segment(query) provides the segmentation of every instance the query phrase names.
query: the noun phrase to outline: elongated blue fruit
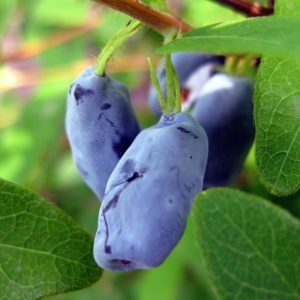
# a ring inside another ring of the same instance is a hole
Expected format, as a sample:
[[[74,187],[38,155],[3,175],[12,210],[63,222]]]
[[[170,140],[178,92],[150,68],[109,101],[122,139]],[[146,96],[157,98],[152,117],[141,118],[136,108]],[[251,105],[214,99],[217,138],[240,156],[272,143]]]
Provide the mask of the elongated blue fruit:
[[[93,73],[93,67],[89,67],[76,78],[69,89],[67,100],[67,110],[65,123],[67,135],[71,148],[74,161],[83,179],[87,184],[95,193],[100,200],[103,197],[107,181],[112,171],[124,153],[131,144],[140,130],[137,120],[130,102],[128,91],[125,86],[107,76],[101,77]]]
[[[95,237],[94,250],[94,257],[100,267],[113,271],[128,271],[136,269],[147,269],[160,265],[166,258],[181,238],[186,225],[186,221],[195,197],[202,189],[203,178],[207,159],[208,145],[206,134],[192,116],[185,113],[180,113],[172,116],[162,116],[159,122],[154,126],[143,130],[136,138],[119,162],[110,177],[106,189],[104,198],[99,212],[98,229]]]
[[[197,88],[201,87],[211,76],[216,65],[223,65],[225,57],[208,54],[200,53],[189,53],[180,52],[172,54],[171,59],[174,67],[178,76],[180,87],[183,88],[190,89],[190,86],[186,86],[187,80],[192,74],[194,72],[200,68],[206,66],[205,70],[198,72],[197,80],[196,84]],[[159,117],[162,115],[162,112],[158,101],[156,91],[152,84],[149,90],[148,98],[148,102],[154,114]],[[161,86],[163,94],[166,95],[166,74],[165,69],[162,63],[157,70],[157,76]],[[193,83],[193,87],[195,87],[195,80]]]
[[[253,117],[253,105],[252,101],[253,93],[253,87],[251,82],[245,78],[237,78],[221,73],[213,76],[204,86],[197,98],[192,114],[206,132],[209,140],[209,152],[207,166],[204,179],[204,188],[215,186],[224,186],[230,184],[241,171],[245,159],[254,140],[255,131]]]

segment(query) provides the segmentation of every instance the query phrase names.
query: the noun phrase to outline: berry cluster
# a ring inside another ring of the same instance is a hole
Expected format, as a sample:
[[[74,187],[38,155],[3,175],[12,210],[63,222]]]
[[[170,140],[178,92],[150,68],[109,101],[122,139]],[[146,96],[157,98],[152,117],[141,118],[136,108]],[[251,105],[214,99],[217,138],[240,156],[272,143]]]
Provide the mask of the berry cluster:
[[[209,149],[208,160],[203,183],[204,188],[220,186],[225,186],[233,182],[242,169],[244,161],[254,140],[255,131],[253,117],[253,104],[252,100],[253,92],[253,83],[247,78],[241,78],[232,76],[217,70],[224,66],[224,57],[204,54],[200,53],[177,53],[172,56],[172,62],[178,75],[181,89],[182,99],[182,111],[190,111],[193,116],[204,129],[208,137],[209,143]],[[149,92],[149,104],[156,116],[161,116],[162,112],[157,97],[155,89],[151,86]],[[163,89],[163,93],[166,93],[165,85],[166,79],[164,65],[160,64],[157,73]]]
[[[98,226],[94,246],[94,256],[97,263],[103,268],[114,271],[127,271],[137,269],[147,269],[161,264],[179,241],[184,231],[194,197],[204,188],[229,184],[240,171],[247,153],[253,141],[254,131],[252,112],[252,85],[249,80],[237,78],[219,72],[218,68],[224,64],[224,57],[201,54],[190,54],[180,53],[172,56],[172,61],[179,78],[181,91],[183,112],[172,114],[162,114],[154,88],[150,87],[149,102],[156,115],[160,118],[155,126],[141,130],[131,104],[128,91],[125,86],[106,75],[98,76],[91,66],[76,78],[69,89],[66,119],[66,130],[76,165],[83,179],[102,201],[99,215]],[[163,64],[157,71],[163,95],[166,78]]]

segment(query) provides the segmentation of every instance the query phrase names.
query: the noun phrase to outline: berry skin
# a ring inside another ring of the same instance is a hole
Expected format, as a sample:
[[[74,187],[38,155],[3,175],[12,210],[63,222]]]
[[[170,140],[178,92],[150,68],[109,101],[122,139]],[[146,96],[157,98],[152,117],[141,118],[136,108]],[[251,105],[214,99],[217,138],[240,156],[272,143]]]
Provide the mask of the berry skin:
[[[202,189],[202,183],[207,159],[208,145],[206,134],[192,116],[185,113],[180,113],[175,115],[163,116],[155,126],[143,130],[136,138],[119,162],[110,177],[106,189],[105,194],[99,214],[98,226],[94,246],[94,257],[100,267],[113,271],[128,271],[136,269],[148,269],[160,265],[166,258],[179,241],[185,229],[186,221],[195,197]]]
[[[171,59],[175,69],[178,76],[180,87],[184,89],[189,90],[192,86],[186,86],[186,82],[190,75],[198,69],[205,66],[207,67],[206,71],[201,73],[201,76],[198,76],[197,85],[202,86],[206,80],[210,78],[216,65],[223,65],[225,58],[222,56],[218,56],[209,54],[199,53],[190,53],[181,52],[172,54]],[[148,102],[154,114],[159,118],[162,114],[162,113],[157,97],[155,89],[153,85],[151,85],[149,91],[148,98]],[[162,89],[163,95],[166,95],[166,74],[163,63],[162,65],[161,63],[157,70],[157,75],[160,85]],[[193,81],[193,88],[195,84]]]
[[[102,77],[95,74],[92,67],[89,67],[76,78],[70,87],[67,98],[67,110],[65,124],[67,136],[70,144],[74,161],[80,174],[89,187],[93,190],[99,199],[103,197],[107,181],[111,173],[121,157],[134,140],[140,129],[132,107],[130,101],[128,91],[125,86],[107,76]]]
[[[253,102],[252,104],[253,88],[252,84],[247,78],[236,78],[229,75],[219,73],[213,76],[204,86],[195,102],[196,103],[192,111],[192,114],[206,132],[209,142],[209,152],[207,165],[204,178],[204,188],[219,186],[224,186],[230,184],[241,171],[245,159],[254,140],[255,131],[253,117]]]

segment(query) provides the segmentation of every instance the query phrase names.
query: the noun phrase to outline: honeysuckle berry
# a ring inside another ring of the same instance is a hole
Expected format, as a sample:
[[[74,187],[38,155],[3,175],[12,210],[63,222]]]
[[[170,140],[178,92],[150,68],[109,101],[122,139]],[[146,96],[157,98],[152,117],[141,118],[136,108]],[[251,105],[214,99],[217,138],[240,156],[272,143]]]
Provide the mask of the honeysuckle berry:
[[[179,113],[174,115],[162,116],[158,123],[152,127],[142,130],[122,157],[112,173],[108,181],[99,214],[98,227],[94,244],[94,257],[99,266],[105,269],[113,271],[128,271],[136,269],[148,269],[160,265],[166,258],[179,241],[184,231],[186,223],[194,198],[202,189],[203,179],[208,153],[208,142],[205,132],[193,117],[185,113]]]
[[[205,130],[208,137],[209,145],[209,152],[207,165],[204,178],[204,187],[223,186],[230,184],[241,171],[245,159],[253,142],[255,132],[253,116],[253,105],[252,101],[253,93],[253,85],[251,81],[246,78],[240,78],[221,73],[218,73],[213,76],[204,86],[195,99],[195,105],[192,111],[192,114]]]
[[[82,178],[95,193],[100,200],[103,197],[108,178],[121,157],[133,141],[140,130],[139,125],[134,113],[127,88],[122,84],[106,75],[100,77],[94,73],[93,67],[89,67],[78,76],[71,85],[67,97],[67,110],[65,124],[67,136],[72,150],[73,159]]]

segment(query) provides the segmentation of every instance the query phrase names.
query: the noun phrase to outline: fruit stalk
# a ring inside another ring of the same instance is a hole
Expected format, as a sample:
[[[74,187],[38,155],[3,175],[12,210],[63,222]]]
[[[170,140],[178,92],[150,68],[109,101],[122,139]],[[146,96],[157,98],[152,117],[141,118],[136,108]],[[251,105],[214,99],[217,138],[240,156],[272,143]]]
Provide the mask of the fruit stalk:
[[[141,28],[142,24],[140,22],[136,21],[134,23],[130,22],[127,26],[123,27],[116,33],[113,36],[104,47],[98,57],[95,68],[94,69],[95,74],[99,75],[100,76],[104,76],[107,63],[110,59],[115,51],[123,45],[126,41],[128,39],[136,33],[139,28]]]

